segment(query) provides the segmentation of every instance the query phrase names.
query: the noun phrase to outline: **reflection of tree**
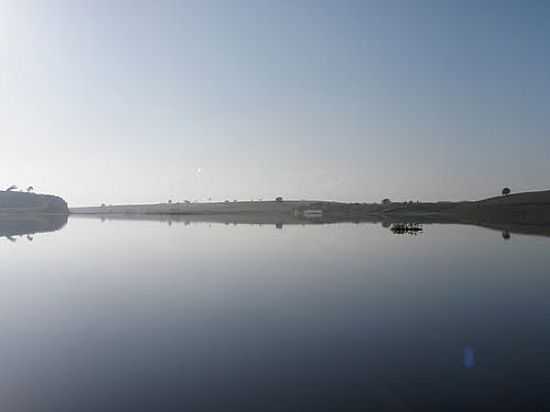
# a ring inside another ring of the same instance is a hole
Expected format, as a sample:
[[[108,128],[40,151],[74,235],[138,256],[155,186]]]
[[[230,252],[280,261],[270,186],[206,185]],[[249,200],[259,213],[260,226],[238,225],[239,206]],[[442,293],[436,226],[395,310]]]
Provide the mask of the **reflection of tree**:
[[[508,230],[504,230],[502,233],[502,238],[506,240],[509,240],[511,237],[511,235],[509,231]]]
[[[275,225],[277,229],[283,229],[283,223],[276,223],[276,225]]]
[[[26,236],[27,240],[32,241],[33,241],[33,236],[29,235]]]

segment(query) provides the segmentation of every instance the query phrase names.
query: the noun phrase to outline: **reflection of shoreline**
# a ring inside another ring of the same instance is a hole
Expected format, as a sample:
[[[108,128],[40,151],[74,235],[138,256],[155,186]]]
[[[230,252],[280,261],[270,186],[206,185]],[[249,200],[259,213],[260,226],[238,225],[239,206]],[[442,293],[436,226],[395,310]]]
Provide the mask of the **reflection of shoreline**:
[[[336,217],[326,216],[310,219],[300,216],[281,214],[231,214],[193,215],[133,214],[110,214],[102,215],[90,214],[88,215],[71,215],[71,219],[88,219],[106,221],[138,221],[161,222],[169,224],[177,223],[187,225],[193,223],[213,223],[229,225],[271,225],[281,230],[285,225],[317,225],[343,223],[350,223],[359,224],[364,223],[379,224],[388,229],[397,224],[455,224],[475,226],[502,232],[505,239],[509,238],[511,234],[536,235],[550,237],[550,225],[534,225],[511,223],[502,223],[496,224],[457,219],[445,216],[387,216],[374,215],[351,218],[347,217]]]
[[[63,214],[42,214],[20,213],[13,214],[0,214],[0,238],[5,237],[12,241],[12,238],[17,236],[32,235],[39,233],[45,233],[59,230],[67,224],[68,216]]]
[[[550,237],[550,226],[529,225],[511,224],[494,224],[478,223],[480,224],[471,223],[471,225],[479,226],[488,229],[501,232],[504,239],[509,239],[511,234],[531,235],[538,236]]]
[[[190,224],[195,223],[243,224],[246,225],[303,225],[322,224],[327,222],[316,219],[305,219],[297,216],[272,214],[220,214],[198,215],[162,214],[109,214],[103,215],[91,214],[71,215],[71,219],[88,219],[106,221],[143,221]]]

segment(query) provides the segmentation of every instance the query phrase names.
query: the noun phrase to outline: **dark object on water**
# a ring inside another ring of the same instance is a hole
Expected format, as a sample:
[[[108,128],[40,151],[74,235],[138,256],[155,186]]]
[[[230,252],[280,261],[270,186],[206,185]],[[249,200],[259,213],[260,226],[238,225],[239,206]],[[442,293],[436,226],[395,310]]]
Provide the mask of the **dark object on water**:
[[[396,223],[398,224],[393,224],[390,229],[393,233],[398,234],[411,234],[415,235],[423,231],[423,229],[421,225],[414,223]]]

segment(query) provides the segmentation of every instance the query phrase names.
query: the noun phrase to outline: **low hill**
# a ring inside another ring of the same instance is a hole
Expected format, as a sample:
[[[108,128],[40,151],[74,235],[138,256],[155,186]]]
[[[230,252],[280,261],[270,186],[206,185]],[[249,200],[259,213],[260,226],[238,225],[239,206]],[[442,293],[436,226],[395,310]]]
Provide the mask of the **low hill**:
[[[522,193],[512,194],[505,196],[500,196],[486,199],[476,202],[477,203],[486,206],[492,205],[499,206],[524,205],[542,205],[546,204],[550,205],[550,189],[545,191],[523,192]]]
[[[51,213],[68,214],[69,212],[67,204],[63,199],[57,196],[9,191],[0,191],[0,213]]]
[[[526,192],[486,199],[478,201],[454,202],[424,203],[401,203],[385,206],[381,212],[383,215],[404,216],[411,217],[444,216],[467,222],[472,222],[476,224],[493,224],[497,223],[543,225],[550,225],[550,191],[538,191],[536,192]]]

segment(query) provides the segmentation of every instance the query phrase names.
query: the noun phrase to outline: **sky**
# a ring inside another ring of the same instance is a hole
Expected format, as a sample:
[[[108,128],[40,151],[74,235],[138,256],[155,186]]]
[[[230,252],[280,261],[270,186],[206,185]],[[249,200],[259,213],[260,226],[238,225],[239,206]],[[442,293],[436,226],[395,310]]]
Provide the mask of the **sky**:
[[[550,189],[550,5],[543,1],[262,1],[159,1],[0,0],[0,187],[34,185],[39,192],[61,194],[72,206],[163,201],[290,198],[373,202],[388,197],[395,200],[453,200],[476,199],[499,194],[504,185],[515,191]]]

